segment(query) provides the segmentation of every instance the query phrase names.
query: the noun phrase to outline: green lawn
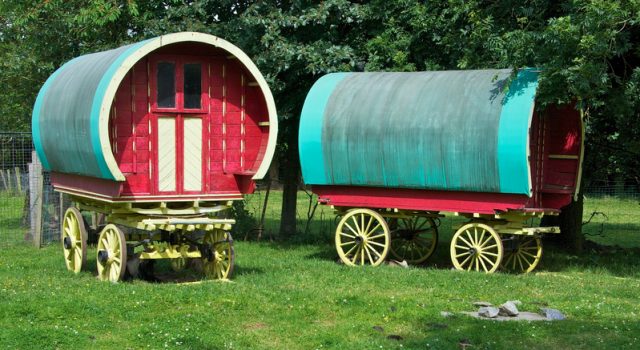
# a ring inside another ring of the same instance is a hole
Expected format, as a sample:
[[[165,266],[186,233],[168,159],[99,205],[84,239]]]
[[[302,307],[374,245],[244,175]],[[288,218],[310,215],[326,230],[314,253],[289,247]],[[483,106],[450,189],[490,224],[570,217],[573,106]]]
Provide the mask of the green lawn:
[[[389,266],[374,268],[350,268],[335,263],[336,254],[331,244],[331,209],[322,207],[306,236],[299,236],[288,243],[270,239],[277,228],[278,192],[273,192],[272,208],[268,208],[265,237],[262,242],[245,242],[236,238],[236,273],[232,282],[200,281],[197,275],[194,283],[179,283],[192,276],[188,274],[170,275],[166,264],[158,269],[167,283],[151,283],[139,280],[116,284],[99,282],[95,276],[95,248],[89,251],[89,268],[76,276],[65,270],[61,249],[57,244],[37,250],[25,244],[4,245],[0,259],[0,348],[81,348],[112,349],[116,348],[261,349],[459,349],[459,341],[466,340],[473,345],[470,349],[640,348],[640,250],[636,248],[619,249],[597,254],[588,252],[581,256],[569,255],[547,248],[538,272],[528,275],[486,274],[451,271],[447,252],[450,227],[457,218],[445,218],[441,227],[443,232],[438,251],[426,267],[405,269]],[[522,300],[521,310],[536,312],[541,305],[559,309],[567,315],[568,320],[559,322],[500,322],[477,320],[460,315],[450,318],[440,317],[440,311],[473,311],[472,301],[485,300],[496,304],[513,299]],[[640,236],[624,235],[625,246],[640,247]],[[616,245],[616,235],[606,234],[608,242]],[[307,208],[299,206],[301,225]]]

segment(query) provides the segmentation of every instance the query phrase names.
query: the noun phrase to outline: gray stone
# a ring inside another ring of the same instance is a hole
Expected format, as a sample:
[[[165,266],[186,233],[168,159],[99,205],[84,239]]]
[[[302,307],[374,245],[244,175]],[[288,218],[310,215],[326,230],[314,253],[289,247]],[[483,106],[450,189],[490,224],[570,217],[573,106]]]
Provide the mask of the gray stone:
[[[476,312],[463,312],[461,313],[475,318],[494,321],[549,321],[548,319],[539,314],[530,312],[520,312],[518,316],[513,317],[505,316],[498,316],[494,318],[490,318],[482,317]]]
[[[454,317],[454,314],[450,312],[446,311],[441,311],[440,314],[442,317],[447,318]]]
[[[523,305],[521,304],[523,303],[519,300],[510,300],[506,302],[510,302],[517,306]]]
[[[550,308],[541,308],[540,310],[540,314],[546,318],[548,320],[565,320],[566,318],[559,310]]]
[[[401,261],[394,260],[390,260],[388,263],[389,266],[394,266],[398,267],[409,268],[409,266],[407,262],[405,260]]]
[[[493,304],[485,301],[475,301],[477,302],[473,302],[473,305],[477,307],[488,307],[493,306]]]
[[[486,307],[481,307],[478,311],[478,315],[482,317],[489,318],[494,318],[498,316],[499,314],[499,309],[496,307],[488,306]]]
[[[499,308],[499,315],[502,316],[507,316],[512,317],[516,316],[520,313],[519,312],[515,304],[511,301],[507,301],[506,303],[502,304]]]

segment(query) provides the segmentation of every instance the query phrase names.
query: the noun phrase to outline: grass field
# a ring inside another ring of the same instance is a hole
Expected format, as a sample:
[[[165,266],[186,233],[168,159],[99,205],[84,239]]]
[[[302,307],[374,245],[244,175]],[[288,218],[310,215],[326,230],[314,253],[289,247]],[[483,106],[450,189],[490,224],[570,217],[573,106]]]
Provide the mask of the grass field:
[[[329,208],[320,208],[309,232],[286,243],[267,233],[263,242],[236,241],[236,274],[231,282],[201,281],[198,275],[170,274],[166,264],[157,268],[165,283],[151,283],[140,280],[116,284],[98,282],[95,276],[95,248],[89,251],[89,268],[77,276],[65,271],[61,248],[56,244],[37,250],[24,244],[4,245],[0,257],[0,347],[23,349],[70,348],[123,349],[153,348],[227,349],[459,349],[461,342],[470,343],[470,349],[586,349],[640,349],[640,236],[632,234],[639,224],[609,214],[608,224],[632,225],[617,237],[613,233],[597,238],[600,242],[623,247],[575,256],[547,248],[538,272],[528,275],[486,274],[451,271],[448,254],[449,228],[457,218],[444,218],[442,227],[443,235],[437,253],[425,267],[405,269],[391,266],[372,268],[350,268],[335,263],[336,254],[330,242],[332,217]],[[521,311],[536,311],[542,306],[560,309],[567,317],[567,321],[545,322],[498,322],[472,319],[458,313],[473,310],[472,302],[482,300],[497,304],[514,299],[522,300]],[[635,208],[637,202],[624,203],[610,199],[594,199],[586,208],[610,208],[616,205]],[[270,230],[277,226],[278,193],[274,191],[265,226]],[[456,317],[443,318],[440,311],[454,312]],[[300,206],[301,225],[307,208]],[[307,205],[302,195],[299,204]]]

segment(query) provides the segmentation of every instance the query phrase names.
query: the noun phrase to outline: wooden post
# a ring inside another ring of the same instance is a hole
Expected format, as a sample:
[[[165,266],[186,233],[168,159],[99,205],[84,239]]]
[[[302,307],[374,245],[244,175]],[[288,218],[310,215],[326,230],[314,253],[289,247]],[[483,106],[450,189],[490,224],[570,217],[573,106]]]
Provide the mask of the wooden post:
[[[30,186],[30,196],[31,230],[34,244],[37,248],[41,246],[42,224],[43,194],[43,176],[42,165],[37,156],[35,150],[32,153],[32,162],[29,166],[30,170],[29,178]]]
[[[15,167],[16,186],[18,193],[20,193],[22,192],[21,183],[21,174],[20,169],[19,167]]]
[[[13,193],[13,190],[11,182],[11,176],[10,169],[6,169],[5,172],[6,172],[7,186],[7,190],[11,193]]]
[[[4,171],[1,168],[0,170],[0,176],[2,180],[3,184],[3,189],[7,191],[9,190],[9,187],[7,181],[5,177]]]

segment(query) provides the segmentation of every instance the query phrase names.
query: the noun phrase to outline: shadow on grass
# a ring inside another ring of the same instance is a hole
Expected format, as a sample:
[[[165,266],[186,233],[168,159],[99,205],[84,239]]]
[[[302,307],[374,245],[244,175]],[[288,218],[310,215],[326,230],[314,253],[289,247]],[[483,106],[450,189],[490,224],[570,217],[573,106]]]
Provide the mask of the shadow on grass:
[[[640,248],[627,248],[616,246],[602,246],[587,240],[585,252],[578,254],[572,254],[565,251],[560,247],[555,246],[543,241],[543,253],[542,260],[534,272],[560,272],[579,269],[586,270],[592,270],[596,269],[609,274],[620,277],[640,276]],[[276,249],[281,250],[294,249],[302,245],[315,247],[316,251],[304,257],[308,259],[323,260],[335,262],[338,258],[332,238],[325,235],[310,234],[306,236],[298,235],[285,240],[279,239],[273,239],[269,242],[261,241]],[[449,253],[450,243],[449,235],[445,233],[440,240],[434,254],[424,263],[414,267],[419,268],[432,268],[450,270],[452,265]],[[640,244],[640,236],[637,243]],[[389,255],[388,259],[393,258]]]
[[[151,266],[146,268],[143,267],[137,276],[131,276],[128,272],[125,276],[125,281],[129,282],[136,281],[145,281],[150,283],[173,284],[193,283],[209,281],[214,281],[211,279],[207,279],[202,270],[197,264],[189,264],[190,266],[175,272],[171,266],[171,261],[167,259],[160,259],[151,262]],[[231,281],[235,277],[246,275],[251,275],[264,274],[264,269],[252,267],[247,267],[236,263],[234,266]],[[89,254],[84,270],[90,271],[97,279],[96,257]]]

